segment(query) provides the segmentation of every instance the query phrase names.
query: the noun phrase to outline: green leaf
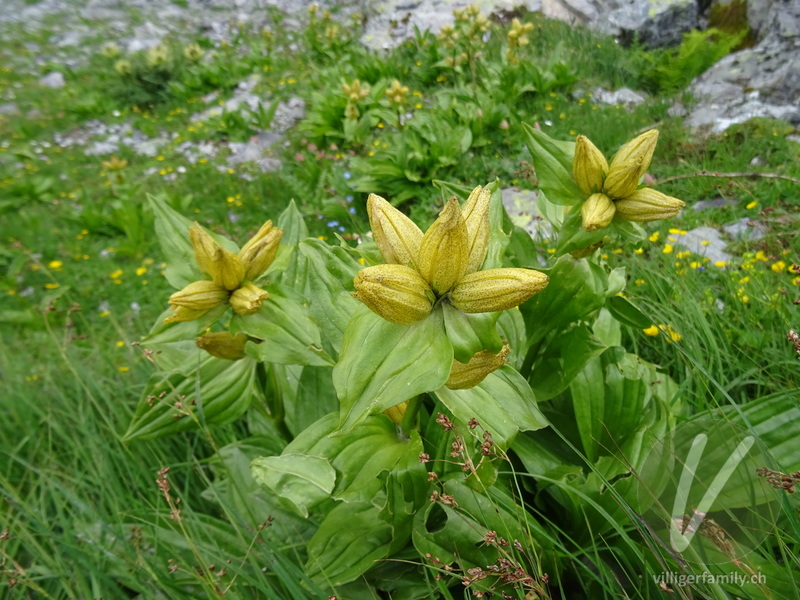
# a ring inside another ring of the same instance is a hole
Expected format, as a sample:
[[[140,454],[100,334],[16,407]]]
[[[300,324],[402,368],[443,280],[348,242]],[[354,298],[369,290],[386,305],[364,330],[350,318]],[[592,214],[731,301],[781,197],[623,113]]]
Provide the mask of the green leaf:
[[[503,264],[504,253],[509,245],[514,226],[509,220],[502,202],[502,192],[499,180],[494,181],[486,185],[485,188],[491,190],[490,208],[489,210],[490,232],[486,258],[481,269],[501,268]]]
[[[344,332],[351,316],[360,304],[351,294],[354,290],[353,281],[361,266],[345,248],[329,245],[321,240],[311,238],[303,241],[298,248],[310,263],[310,309],[323,334],[323,338],[329,342],[336,353],[340,350]]]
[[[378,561],[388,556],[392,541],[393,528],[379,518],[379,509],[367,502],[347,503],[338,505],[326,516],[307,546],[308,560],[305,566],[305,572],[318,585],[336,586],[355,580]]]
[[[438,310],[419,322],[409,326],[389,323],[362,305],[352,318],[344,334],[339,362],[334,369],[333,379],[340,401],[342,427],[347,430],[370,414],[380,412],[422,393],[433,391],[443,385],[448,378],[453,358],[453,349],[444,332],[442,312]]]
[[[616,320],[623,324],[640,330],[649,328],[652,324],[649,318],[631,301],[621,296],[613,296],[607,299],[606,307]]]
[[[571,323],[587,317],[602,306],[606,299],[607,277],[602,268],[590,260],[573,258],[570,254],[559,258],[554,266],[548,270],[543,270],[550,278],[550,283],[546,288],[519,307],[523,315],[531,346],[537,343],[550,333],[564,328]]]
[[[522,124],[525,132],[540,188],[551,202],[562,205],[573,205],[586,197],[575,182],[572,175],[572,164],[575,146],[575,142],[565,142],[554,140],[543,132],[535,129],[527,124]]]
[[[276,495],[285,498],[302,516],[307,516],[307,511],[329,498],[346,502],[372,501],[383,488],[383,483],[379,475],[385,471],[394,472],[398,465],[405,478],[405,484],[412,487],[428,480],[426,472],[418,458],[423,449],[419,435],[413,432],[409,440],[398,437],[397,428],[389,419],[381,415],[369,417],[344,434],[336,434],[338,423],[338,413],[330,413],[310,425],[295,438],[284,450],[282,456],[305,456],[322,460],[332,469],[333,479],[330,486],[317,486],[318,490],[306,490],[307,482],[293,482],[292,472],[280,470],[278,479],[272,474],[273,466],[283,464],[268,457],[253,461],[253,469],[259,482]],[[302,480],[303,475],[294,474]]]
[[[254,460],[251,465],[252,475],[258,484],[274,492],[290,504],[297,513],[304,517],[308,517],[309,509],[328,499],[334,488],[337,473],[325,457],[285,452],[279,456],[260,457]]]
[[[501,537],[509,541],[533,539],[537,552],[543,547],[552,547],[547,534],[514,500],[510,494],[498,486],[493,486],[484,492],[476,491],[457,479],[452,479],[444,483],[444,493],[453,496],[458,506],[454,508],[440,503],[431,503],[416,515],[413,526],[413,543],[420,555],[431,554],[446,564],[457,562],[464,569],[479,566],[483,568],[497,561],[497,549],[490,547],[482,541],[487,531],[494,531]]]
[[[164,323],[165,319],[175,313],[170,309],[165,310],[157,319],[148,335],[142,339],[142,344],[148,349],[153,351],[152,358],[161,369],[165,371],[179,370],[187,368],[192,372],[196,367],[197,356],[202,352],[195,344],[196,338],[209,329],[228,309],[227,304],[216,308],[196,319],[188,322]]]
[[[269,286],[269,297],[263,304],[259,312],[253,315],[234,315],[231,321],[230,330],[232,334],[243,332],[251,336],[263,339],[264,343],[247,345],[247,354],[263,362],[320,366],[332,366],[334,361],[323,349],[319,329],[311,317],[304,297],[290,288],[276,284]]]
[[[454,358],[460,362],[465,363],[469,362],[473,355],[483,350],[487,350],[496,354],[502,349],[502,341],[496,330],[496,322],[500,315],[500,312],[488,313],[465,314],[448,303],[442,303],[446,335],[453,347]]]
[[[443,387],[435,391],[436,396],[460,422],[467,423],[471,418],[476,418],[484,429],[492,434],[494,442],[502,449],[507,449],[519,431],[534,430],[546,427],[548,422],[539,410],[531,387],[520,374],[509,366],[504,366],[485,377],[483,382],[472,388],[464,390],[453,390]]]
[[[278,219],[277,227],[284,230],[278,254],[267,272],[273,282],[277,281],[300,292],[305,292],[307,281],[307,258],[297,251],[300,242],[309,235],[307,227],[293,199]]]
[[[523,317],[519,310],[506,310],[501,313],[497,323],[500,335],[503,340],[507,340],[511,351],[506,363],[517,369],[521,368],[523,362],[528,348],[525,326]]]
[[[589,361],[581,372],[576,375],[570,385],[570,392],[578,430],[584,452],[592,463],[602,456],[625,456],[626,462],[635,460],[639,452],[633,452],[625,445],[642,432],[642,427],[652,424],[652,411],[661,412],[650,402],[648,365],[632,354],[624,354],[618,360],[617,348],[611,348],[600,356]]]
[[[139,402],[131,423],[124,437],[127,442],[136,439],[153,439],[174,433],[198,429],[203,425],[230,423],[240,417],[248,408],[254,395],[258,394],[255,385],[255,361],[245,359],[237,361],[224,360],[205,355],[195,363],[196,369],[186,364],[184,371],[192,373],[188,376],[181,373],[159,373],[151,377]]]
[[[285,413],[285,422],[290,431],[296,436],[316,421],[325,416],[338,410],[338,401],[332,381],[332,367],[321,367],[305,366],[302,371],[295,397],[285,396],[283,402]]]
[[[594,337],[585,325],[580,325],[556,336],[543,348],[533,366],[530,381],[535,394],[539,401],[549,400],[567,388],[575,377],[589,361],[604,352],[608,348]]]

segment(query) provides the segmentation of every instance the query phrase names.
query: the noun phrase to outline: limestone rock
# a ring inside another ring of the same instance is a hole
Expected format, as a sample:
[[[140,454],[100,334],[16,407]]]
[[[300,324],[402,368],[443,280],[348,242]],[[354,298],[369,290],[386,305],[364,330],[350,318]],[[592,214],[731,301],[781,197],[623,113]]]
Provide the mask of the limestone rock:
[[[39,84],[43,85],[43,86],[55,89],[63,88],[66,84],[64,77],[62,73],[57,71],[52,71],[43,77],[39,79]]]

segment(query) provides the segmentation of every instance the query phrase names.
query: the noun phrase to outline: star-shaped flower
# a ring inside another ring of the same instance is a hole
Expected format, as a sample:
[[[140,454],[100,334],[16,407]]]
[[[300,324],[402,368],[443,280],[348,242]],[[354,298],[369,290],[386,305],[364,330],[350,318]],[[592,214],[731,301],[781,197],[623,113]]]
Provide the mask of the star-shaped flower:
[[[237,314],[246,315],[255,314],[270,294],[250,282],[256,279],[269,267],[276,255],[284,230],[273,227],[272,221],[267,221],[252,239],[246,243],[237,254],[223,248],[197,223],[189,229],[189,233],[196,264],[203,273],[210,276],[211,280],[200,280],[190,284],[170,297],[169,302],[174,314],[165,319],[165,323],[191,321],[219,306],[229,303]]]
[[[517,268],[480,269],[486,257],[489,241],[489,215],[490,191],[479,186],[473,190],[462,210],[456,197],[450,198],[436,220],[424,234],[415,223],[384,199],[374,194],[369,195],[367,208],[374,239],[386,263],[361,269],[354,281],[356,289],[354,296],[381,317],[394,323],[408,325],[425,318],[439,302],[448,302],[463,313],[479,313],[500,311],[517,306],[544,288],[548,282],[548,276],[533,270]]]
[[[647,187],[639,188],[639,181],[649,168],[658,138],[658,130],[650,130],[625,144],[613,158],[610,165],[600,151],[584,136],[577,137],[573,163],[573,176],[580,189],[589,196],[582,208],[582,226],[587,231],[594,231],[608,226],[617,213],[624,220],[641,222],[666,219],[676,216],[686,203]]]

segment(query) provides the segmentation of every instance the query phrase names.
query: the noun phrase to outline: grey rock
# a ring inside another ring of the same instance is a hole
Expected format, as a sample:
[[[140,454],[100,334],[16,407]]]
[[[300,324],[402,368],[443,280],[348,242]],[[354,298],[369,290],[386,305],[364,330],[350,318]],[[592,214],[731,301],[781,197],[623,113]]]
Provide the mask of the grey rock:
[[[717,229],[710,227],[700,227],[690,231],[683,235],[676,236],[675,245],[684,247],[693,253],[700,256],[709,258],[711,262],[728,261],[733,257],[726,250],[726,243],[723,239],[721,234]]]
[[[767,228],[764,223],[745,217],[733,223],[723,226],[723,230],[732,238],[736,240],[745,240],[756,241],[762,239],[767,234]]]
[[[720,197],[709,200],[703,200],[696,202],[693,206],[693,211],[698,212],[711,208],[720,208],[728,206],[733,206],[737,204],[735,201],[721,197]]]
[[[305,118],[306,113],[305,108],[305,103],[302,98],[296,97],[291,97],[288,101],[279,103],[274,115],[270,126],[272,130],[280,133],[284,133],[293,127],[300,121]]]
[[[92,156],[107,155],[118,151],[118,145],[115,143],[107,141],[96,141],[84,150],[84,154],[88,156]]]
[[[727,56],[691,83],[689,91],[697,101],[686,121],[690,127],[710,127],[715,132],[721,132],[734,124],[743,122],[754,117],[767,117],[789,121],[794,124],[800,124],[800,37],[789,41],[770,38],[756,46]]]
[[[632,41],[636,37],[645,45],[651,48],[679,45],[683,34],[698,26],[698,12],[696,0],[654,0],[650,1],[634,0],[600,0],[602,17],[590,26],[620,38],[625,42]]]
[[[39,79],[39,84],[51,88],[56,89],[63,88],[66,84],[64,77],[62,73],[57,71],[52,71],[43,77]]]
[[[4,103],[0,105],[0,115],[12,116],[19,115],[20,111],[17,105],[13,103]]]
[[[503,204],[512,222],[526,231],[535,239],[542,241],[555,238],[556,234],[550,222],[541,216],[537,205],[538,193],[533,190],[524,190],[514,187],[509,187],[501,190]]]
[[[630,108],[637,106],[645,102],[645,98],[639,94],[628,88],[622,88],[617,90],[611,91],[600,88],[595,88],[592,92],[594,100],[600,103],[617,106],[620,105]]]

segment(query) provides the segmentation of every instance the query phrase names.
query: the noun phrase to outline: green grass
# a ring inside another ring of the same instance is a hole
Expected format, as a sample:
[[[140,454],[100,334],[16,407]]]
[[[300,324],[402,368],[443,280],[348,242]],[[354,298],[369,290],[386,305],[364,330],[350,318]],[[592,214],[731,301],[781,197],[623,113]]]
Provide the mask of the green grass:
[[[370,162],[416,143],[427,149],[412,166],[439,179],[478,185],[499,177],[504,185],[535,186],[520,124],[538,122],[552,137],[567,140],[584,133],[607,155],[638,131],[657,125],[662,134],[650,172],[659,180],[706,170],[724,173],[766,172],[798,179],[800,145],[787,139],[790,125],[758,119],[716,135],[689,132],[666,112],[673,98],[656,93],[634,110],[596,104],[590,90],[598,86],[656,90],[649,69],[659,57],[567,25],[525,15],[535,27],[525,56],[540,69],[539,90],[527,89],[532,73],[503,69],[504,33],[498,29],[474,67],[452,70],[440,63],[448,55],[433,35],[420,35],[387,56],[368,52],[355,41],[356,29],[336,45],[324,36],[326,24],[313,25],[300,36],[301,52],[285,51],[291,41],[279,26],[272,41],[244,28],[200,77],[188,67],[173,75],[179,84],[150,107],[113,72],[113,62],[99,55],[102,33],[86,64],[69,71],[56,64],[34,69],[25,41],[52,52],[48,30],[14,33],[0,53],[0,95],[13,98],[25,118],[0,118],[0,379],[5,393],[0,401],[0,515],[0,591],[13,598],[153,597],[318,598],[326,595],[302,574],[306,543],[315,525],[292,517],[262,492],[231,489],[258,450],[235,445],[258,425],[244,422],[151,442],[121,442],[146,381],[157,370],[135,343],[164,309],[169,294],[146,195],[160,195],[183,214],[234,239],[244,239],[268,218],[274,219],[294,197],[314,236],[366,234],[365,193],[350,189],[359,180],[389,200],[406,194],[408,211],[419,220],[432,219],[442,200],[428,180],[370,170]],[[677,342],[628,328],[623,343],[679,383],[684,416],[777,396],[797,405],[800,370],[786,331],[798,328],[796,300],[800,298],[800,275],[787,272],[800,258],[795,181],[755,177],[698,177],[672,180],[658,189],[692,203],[721,196],[732,201],[728,207],[695,212],[688,207],[676,220],[647,227],[660,239],[642,244],[640,253],[606,251],[609,265],[627,267],[627,294],[656,325],[672,326],[681,336]],[[585,507],[561,519],[559,502],[526,494],[524,500],[553,534],[553,551],[544,564],[559,565],[550,587],[563,597],[657,597],[663,593],[628,576],[646,563],[655,570],[669,560],[646,548],[647,534],[631,515],[610,516]],[[315,117],[314,128],[299,125],[274,152],[284,165],[277,173],[262,173],[252,164],[227,167],[221,141],[250,139],[258,127],[230,116],[194,122],[189,117],[231,97],[235,85],[251,73],[261,76],[255,91],[276,101],[299,95]],[[412,91],[404,110],[470,131],[474,144],[451,160],[451,150],[415,131],[415,120],[401,126],[381,93],[375,93],[359,107],[366,127],[355,134],[344,125],[340,86],[358,77],[376,90],[396,77]],[[57,148],[52,137],[80,129],[94,119],[169,138],[154,157],[138,155],[123,146],[115,155],[128,164],[116,172],[102,165],[111,156],[87,156],[82,147]],[[702,263],[702,257],[664,253],[668,238],[699,225],[722,226],[747,216],[768,226],[763,240],[731,244],[735,259],[723,267]],[[798,598],[792,584],[799,538],[795,502],[786,497],[780,532],[761,550],[757,561],[785,597]],[[218,155],[190,164],[177,149],[185,141],[207,141],[218,145]],[[166,466],[181,520],[170,519],[171,508],[155,479]],[[68,85],[60,91],[39,87],[35,81],[50,69],[64,70]],[[432,580],[425,584],[445,597],[462,597],[464,588]],[[350,584],[340,597],[371,598],[366,585]],[[719,588],[695,590],[704,597],[727,598]],[[221,462],[216,451],[228,445],[234,458]],[[216,89],[220,95],[208,105],[199,98]],[[458,103],[444,103],[446,95],[460,94]],[[316,102],[311,92],[323,88],[327,92]],[[482,90],[480,81],[505,82]]]

